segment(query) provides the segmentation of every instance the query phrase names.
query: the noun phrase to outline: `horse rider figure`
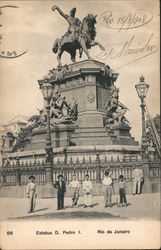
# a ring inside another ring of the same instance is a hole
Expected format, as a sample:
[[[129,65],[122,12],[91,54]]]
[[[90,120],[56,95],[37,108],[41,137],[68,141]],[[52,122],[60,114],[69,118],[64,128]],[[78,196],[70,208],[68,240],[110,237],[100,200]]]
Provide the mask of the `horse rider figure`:
[[[72,8],[70,12],[70,15],[65,14],[58,6],[54,5],[52,8],[53,11],[57,10],[61,16],[65,18],[67,21],[69,25],[69,26],[68,30],[63,37],[68,36],[69,36],[70,33],[72,38],[73,44],[76,38],[76,36],[80,31],[80,27],[81,21],[77,18],[75,17],[76,9],[77,8]]]
[[[95,41],[96,32],[95,30],[96,18],[97,17],[92,14],[88,14],[82,21],[82,22],[77,18],[75,17],[76,9],[77,8],[72,8],[70,12],[70,15],[65,14],[58,6],[54,5],[52,8],[52,12],[53,11],[57,10],[62,17],[68,21],[69,27],[67,32],[61,38],[57,38],[54,43],[52,50],[55,54],[57,54],[58,67],[62,69],[61,57],[64,51],[65,51],[71,55],[71,61],[75,63],[76,53],[77,48],[79,51],[79,56],[81,59],[82,55],[83,51],[84,51],[90,61],[92,59],[88,51],[91,47],[95,46],[99,46],[101,50],[105,50],[105,48],[97,41]]]

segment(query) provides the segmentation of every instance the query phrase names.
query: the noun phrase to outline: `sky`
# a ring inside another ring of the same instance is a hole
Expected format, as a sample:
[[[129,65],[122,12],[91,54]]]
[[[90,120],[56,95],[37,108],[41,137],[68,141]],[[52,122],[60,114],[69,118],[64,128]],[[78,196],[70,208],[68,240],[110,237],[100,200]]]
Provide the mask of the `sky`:
[[[126,114],[127,119],[129,120],[132,128],[131,133],[139,142],[141,138],[141,116],[140,101],[135,90],[135,86],[139,81],[140,76],[145,76],[145,82],[150,85],[146,100],[148,108],[152,116],[160,113],[160,80],[159,63],[160,59],[159,42],[160,33],[159,24],[159,1],[155,0],[137,1],[90,1],[1,1],[0,6],[9,5],[17,6],[19,8],[1,8],[0,23],[1,24],[0,31],[2,38],[0,46],[0,54],[7,51],[21,53],[27,51],[23,56],[13,59],[0,58],[0,123],[5,123],[16,116],[21,115],[29,116],[39,113],[37,109],[43,107],[43,100],[41,92],[38,85],[38,80],[48,73],[49,70],[57,66],[56,56],[52,51],[52,47],[55,39],[60,37],[68,30],[68,23],[59,15],[57,11],[53,12],[50,8],[54,5],[59,6],[67,15],[73,7],[77,8],[76,15],[81,21],[89,12],[97,16],[96,32],[97,30],[96,40],[100,42],[105,48],[105,52],[102,54],[99,47],[94,47],[90,50],[90,54],[93,59],[103,62],[108,65],[119,74],[118,78],[115,85],[120,89],[120,101],[130,109]],[[62,63],[65,64],[71,63],[69,55],[64,53],[62,57]],[[81,60],[86,59],[85,54]]]

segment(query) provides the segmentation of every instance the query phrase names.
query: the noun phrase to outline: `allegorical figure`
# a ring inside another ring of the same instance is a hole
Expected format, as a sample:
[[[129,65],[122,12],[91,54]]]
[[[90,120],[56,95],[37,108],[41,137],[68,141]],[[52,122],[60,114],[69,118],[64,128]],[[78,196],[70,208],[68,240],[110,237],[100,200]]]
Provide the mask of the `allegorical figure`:
[[[132,173],[133,181],[133,195],[138,194],[142,193],[141,192],[141,185],[143,181],[143,169],[142,171],[141,166],[137,165],[133,171]]]
[[[118,89],[113,88],[111,92],[111,95],[106,105],[105,106],[106,113],[107,117],[107,123],[116,123],[114,122],[121,123],[129,123],[127,119],[126,119],[124,115],[128,109],[127,108],[126,106],[119,101],[119,89],[117,88]]]
[[[73,101],[71,105],[70,104],[69,114],[71,118],[75,121],[77,120],[78,116],[78,104],[76,99],[74,98],[73,97]]]
[[[29,199],[29,204],[28,213],[30,213],[34,212],[35,207],[36,203],[37,192],[36,191],[36,184],[34,182],[35,177],[34,176],[30,176],[29,179],[29,183],[27,185],[27,195]]]
[[[57,190],[57,210],[64,209],[64,195],[66,191],[66,187],[65,183],[63,179],[63,176],[62,175],[58,175],[58,180],[55,184],[54,186]]]

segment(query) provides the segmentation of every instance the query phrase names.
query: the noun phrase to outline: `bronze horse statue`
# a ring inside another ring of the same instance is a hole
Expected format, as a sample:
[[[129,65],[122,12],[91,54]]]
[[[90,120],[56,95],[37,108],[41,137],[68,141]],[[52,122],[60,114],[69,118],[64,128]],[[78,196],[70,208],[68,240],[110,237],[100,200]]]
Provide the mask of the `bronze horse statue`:
[[[88,14],[82,21],[77,31],[75,31],[74,36],[71,32],[67,31],[64,36],[60,39],[59,38],[55,40],[52,51],[57,54],[57,59],[60,67],[62,66],[61,59],[61,57],[64,51],[68,52],[71,56],[71,60],[75,63],[76,51],[78,48],[80,57],[81,58],[83,51],[84,51],[88,58],[88,59],[92,59],[88,51],[91,47],[98,45],[99,46],[101,50],[105,50],[105,49],[99,42],[95,41],[96,32],[95,28],[96,20],[96,16],[92,15],[93,14]]]

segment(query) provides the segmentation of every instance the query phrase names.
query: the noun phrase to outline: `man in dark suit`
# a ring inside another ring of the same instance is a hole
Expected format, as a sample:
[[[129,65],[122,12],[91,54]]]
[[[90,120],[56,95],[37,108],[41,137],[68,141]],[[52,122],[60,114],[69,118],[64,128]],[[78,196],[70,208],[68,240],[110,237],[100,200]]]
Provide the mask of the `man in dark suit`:
[[[63,176],[61,175],[58,176],[58,181],[56,182],[54,186],[57,190],[57,210],[63,209],[64,207],[64,194],[66,191],[66,186],[64,181],[63,180]]]

